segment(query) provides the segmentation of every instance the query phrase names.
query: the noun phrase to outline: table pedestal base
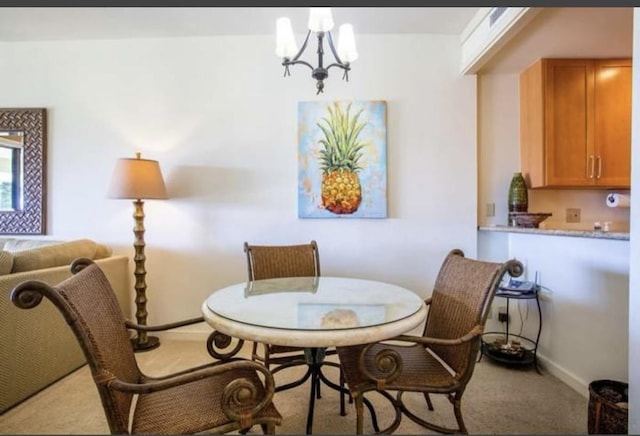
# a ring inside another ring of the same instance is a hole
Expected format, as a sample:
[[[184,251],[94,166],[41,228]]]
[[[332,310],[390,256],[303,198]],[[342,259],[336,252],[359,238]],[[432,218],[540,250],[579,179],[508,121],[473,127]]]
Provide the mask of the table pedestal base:
[[[309,397],[309,403],[306,428],[306,434],[312,434],[314,408],[316,398],[321,399],[320,390],[321,382],[340,393],[340,416],[346,416],[344,395],[349,395],[349,391],[344,386],[335,384],[326,377],[322,371],[324,365],[340,368],[339,364],[332,362],[325,362],[325,354],[326,348],[321,347],[305,348],[305,357],[308,368],[306,373],[299,379],[290,383],[276,387],[275,391],[279,392],[299,386],[311,377],[311,383]],[[371,414],[373,427],[376,432],[380,432],[375,411],[369,401],[366,398],[362,400]],[[274,373],[278,371],[278,367]]]

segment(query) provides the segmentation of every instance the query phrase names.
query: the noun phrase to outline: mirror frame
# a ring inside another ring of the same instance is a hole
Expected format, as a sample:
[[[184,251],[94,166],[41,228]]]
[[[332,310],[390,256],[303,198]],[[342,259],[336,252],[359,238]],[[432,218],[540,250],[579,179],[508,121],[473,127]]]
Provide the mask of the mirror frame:
[[[0,108],[0,130],[20,130],[24,132],[23,149],[23,210],[9,211],[0,211],[0,234],[25,234],[42,235],[46,232],[46,168],[47,120],[45,108]]]

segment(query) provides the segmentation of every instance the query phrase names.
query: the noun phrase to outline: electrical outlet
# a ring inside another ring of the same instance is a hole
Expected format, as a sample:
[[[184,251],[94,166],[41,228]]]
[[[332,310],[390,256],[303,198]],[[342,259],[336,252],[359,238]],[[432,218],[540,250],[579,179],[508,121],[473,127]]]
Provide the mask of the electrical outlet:
[[[580,215],[581,209],[579,208],[567,208],[566,211],[566,222],[569,223],[579,223],[581,222]]]
[[[502,307],[498,307],[498,318],[499,322],[509,322],[509,315],[507,311],[506,306],[500,306]]]
[[[487,203],[486,206],[486,217],[494,217],[495,215],[495,203]]]

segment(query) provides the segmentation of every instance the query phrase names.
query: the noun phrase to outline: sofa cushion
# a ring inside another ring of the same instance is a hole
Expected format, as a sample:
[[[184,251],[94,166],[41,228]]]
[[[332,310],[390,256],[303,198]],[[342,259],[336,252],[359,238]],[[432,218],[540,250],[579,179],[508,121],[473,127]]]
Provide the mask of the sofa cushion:
[[[113,254],[113,252],[112,248],[106,245],[98,243],[96,243],[96,251],[94,257],[94,259],[101,259],[109,257]]]
[[[0,275],[5,275],[11,273],[13,266],[14,258],[13,253],[8,251],[0,250]]]
[[[65,241],[55,240],[31,239],[21,239],[13,238],[11,239],[7,239],[4,244],[3,249],[7,251],[13,252],[26,250],[50,245],[59,244]]]
[[[0,238],[0,248],[3,249],[6,243],[15,239],[15,238],[8,237],[6,238]]]
[[[97,245],[94,241],[87,239],[78,240],[53,244],[25,250],[17,251],[13,253],[13,266],[12,273],[35,270],[59,266],[68,265],[75,259],[81,257],[86,257],[92,259],[95,257]]]

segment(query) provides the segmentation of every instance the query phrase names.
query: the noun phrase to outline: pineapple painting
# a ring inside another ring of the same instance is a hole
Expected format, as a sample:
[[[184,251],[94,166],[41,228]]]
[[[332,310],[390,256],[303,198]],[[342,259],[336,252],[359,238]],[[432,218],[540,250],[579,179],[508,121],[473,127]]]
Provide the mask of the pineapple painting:
[[[299,218],[386,218],[386,101],[335,101],[333,102],[299,102],[299,181],[298,200]]]
[[[361,187],[357,172],[362,169],[359,164],[365,144],[359,140],[359,135],[367,123],[358,120],[365,108],[361,108],[352,118],[349,114],[353,104],[348,104],[346,111],[342,111],[338,102],[334,102],[333,106],[327,106],[328,118],[324,118],[316,125],[322,130],[324,138],[319,141],[323,147],[320,151],[320,167],[322,171],[321,197],[323,207],[336,214],[351,214],[356,212],[361,202]]]

